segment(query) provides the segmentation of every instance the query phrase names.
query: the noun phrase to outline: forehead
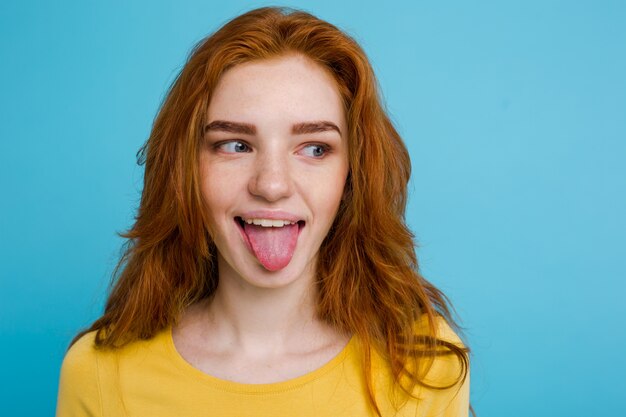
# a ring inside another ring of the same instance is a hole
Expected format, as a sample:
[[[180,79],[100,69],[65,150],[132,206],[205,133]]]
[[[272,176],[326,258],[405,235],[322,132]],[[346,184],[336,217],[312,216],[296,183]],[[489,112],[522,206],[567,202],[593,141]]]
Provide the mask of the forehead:
[[[329,120],[341,126],[343,132],[345,128],[345,118],[342,100],[335,80],[326,69],[305,56],[293,54],[266,60],[260,60],[238,65],[226,71],[220,79],[212,95],[207,115],[209,122],[220,119],[259,124],[274,122],[288,122],[295,123],[307,120]]]

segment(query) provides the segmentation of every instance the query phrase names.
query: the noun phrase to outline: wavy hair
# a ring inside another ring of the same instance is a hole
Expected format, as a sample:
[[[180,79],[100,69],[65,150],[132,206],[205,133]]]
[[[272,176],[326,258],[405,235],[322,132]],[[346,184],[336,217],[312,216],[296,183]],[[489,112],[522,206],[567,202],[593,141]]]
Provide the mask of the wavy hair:
[[[345,187],[345,194],[330,232],[321,245],[317,268],[318,301],[317,306],[319,318],[340,330],[357,336],[363,348],[363,368],[369,402],[378,415],[371,375],[371,357],[373,348],[388,362],[396,385],[409,395],[418,384],[435,388],[449,388],[467,377],[469,364],[468,349],[437,338],[436,317],[442,317],[457,330],[446,296],[419,274],[413,238],[404,217],[411,166],[407,150],[381,104],[376,78],[365,53],[353,39],[334,26],[307,13],[289,9],[268,7],[253,10],[234,19],[196,46],[164,99],[148,140],[138,153],[138,162],[145,165],[144,187],[135,223],[122,237],[127,239],[122,256],[113,274],[114,278],[103,316],[74,338],[74,342],[88,331],[97,331],[95,342],[98,348],[118,348],[134,340],[151,338],[158,332],[177,322],[186,307],[211,295],[217,287],[216,247],[212,241],[201,195],[198,157],[203,128],[212,93],[222,74],[238,64],[296,53],[310,58],[334,77],[344,104],[348,126],[349,172]],[[455,355],[459,360],[461,372],[453,385],[432,387],[425,382],[425,367],[410,366],[430,362],[438,355]],[[427,318],[426,334],[415,333],[416,320]]]

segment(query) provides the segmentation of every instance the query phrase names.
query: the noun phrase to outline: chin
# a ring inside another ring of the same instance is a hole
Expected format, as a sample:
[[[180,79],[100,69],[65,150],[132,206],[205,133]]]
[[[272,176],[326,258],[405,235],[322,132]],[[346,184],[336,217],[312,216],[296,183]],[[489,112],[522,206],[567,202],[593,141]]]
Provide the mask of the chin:
[[[313,261],[307,262],[296,255],[285,268],[275,271],[269,271],[259,262],[255,259],[250,259],[251,257],[247,254],[237,257],[242,261],[231,264],[219,254],[218,257],[218,266],[221,272],[220,277],[227,278],[229,276],[238,276],[240,280],[245,282],[252,286],[267,289],[275,289],[289,286],[308,277],[313,282],[313,269],[309,266],[313,265]]]

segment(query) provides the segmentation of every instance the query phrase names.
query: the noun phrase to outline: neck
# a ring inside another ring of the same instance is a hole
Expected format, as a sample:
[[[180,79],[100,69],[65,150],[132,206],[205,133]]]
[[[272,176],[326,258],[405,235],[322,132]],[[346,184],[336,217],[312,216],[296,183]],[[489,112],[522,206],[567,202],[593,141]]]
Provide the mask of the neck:
[[[244,280],[224,262],[220,258],[220,275],[218,287],[208,306],[209,322],[213,333],[224,347],[228,346],[250,352],[273,352],[290,349],[302,343],[307,343],[314,337],[318,337],[321,332],[328,331],[327,327],[316,318],[316,293],[312,271],[285,285],[267,288],[252,285]]]

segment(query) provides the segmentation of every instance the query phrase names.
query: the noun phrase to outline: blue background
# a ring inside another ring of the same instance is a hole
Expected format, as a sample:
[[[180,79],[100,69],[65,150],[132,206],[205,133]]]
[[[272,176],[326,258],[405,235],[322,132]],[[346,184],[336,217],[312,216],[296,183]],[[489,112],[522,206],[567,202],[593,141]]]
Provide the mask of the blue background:
[[[472,401],[479,416],[593,416],[626,414],[623,398],[626,374],[626,302],[626,3],[618,1],[524,1],[418,1],[414,2],[294,1],[282,4],[304,8],[348,31],[364,46],[377,72],[388,109],[410,150],[414,167],[408,218],[420,244],[418,252],[424,274],[449,295],[464,323],[473,352]],[[135,165],[135,154],[148,135],[155,114],[167,88],[183,64],[192,45],[235,15],[268,2],[150,1],[85,1],[25,2],[13,1],[0,4],[0,196],[0,351],[2,362],[0,415],[52,415],[55,409],[58,371],[70,337],[100,314],[105,292],[122,243],[115,233],[131,226],[141,190],[142,170]]]

